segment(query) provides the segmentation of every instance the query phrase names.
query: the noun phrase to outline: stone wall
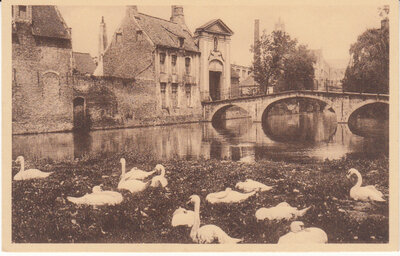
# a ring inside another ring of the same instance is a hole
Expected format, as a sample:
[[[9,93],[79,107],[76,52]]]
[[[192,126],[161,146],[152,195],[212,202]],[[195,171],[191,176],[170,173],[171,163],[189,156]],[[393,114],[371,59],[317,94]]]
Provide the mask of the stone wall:
[[[48,132],[66,130],[70,130],[72,126],[71,104],[72,100],[72,89],[68,85],[70,77],[69,73],[72,53],[71,40],[52,38],[34,37],[32,34],[32,29],[30,25],[26,23],[16,23],[16,27],[13,34],[12,51],[12,127],[13,133],[25,133]]]
[[[91,129],[104,129],[154,125],[189,122],[199,121],[201,118],[201,105],[196,107],[186,108],[183,107],[178,110],[172,110],[168,111],[161,108],[158,88],[153,80],[137,79],[138,80],[112,77],[99,77],[75,76],[73,82],[74,94],[74,98],[80,97],[85,99],[85,108],[87,119]],[[180,87],[179,90],[185,90]],[[179,95],[184,94],[181,91]]]

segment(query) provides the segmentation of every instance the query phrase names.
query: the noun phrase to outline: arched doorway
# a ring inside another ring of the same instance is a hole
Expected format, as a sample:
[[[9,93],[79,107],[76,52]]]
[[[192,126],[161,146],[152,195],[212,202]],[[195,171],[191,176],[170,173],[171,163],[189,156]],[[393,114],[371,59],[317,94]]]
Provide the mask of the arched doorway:
[[[80,97],[78,97],[73,100],[73,114],[74,130],[83,130],[87,128],[86,119],[85,102],[84,98]]]
[[[210,62],[209,67],[209,88],[210,96],[213,101],[218,100],[220,100],[222,92],[221,88],[223,73],[223,65],[220,61],[216,60],[214,60]]]

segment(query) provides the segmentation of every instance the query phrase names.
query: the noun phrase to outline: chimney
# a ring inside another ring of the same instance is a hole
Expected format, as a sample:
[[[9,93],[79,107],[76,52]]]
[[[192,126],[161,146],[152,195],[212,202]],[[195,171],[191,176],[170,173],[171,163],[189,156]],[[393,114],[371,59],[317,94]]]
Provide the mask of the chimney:
[[[389,29],[389,19],[387,18],[385,18],[381,20],[381,29]]]
[[[171,16],[170,21],[177,23],[181,25],[186,26],[185,23],[184,19],[183,6],[173,5],[171,7]]]
[[[102,16],[102,18],[99,29],[99,39],[98,56],[99,60],[102,59],[102,55],[103,55],[105,50],[107,46],[107,38],[106,25],[104,21],[104,16]]]
[[[130,6],[126,6],[126,16],[133,18],[134,16],[138,14],[138,9],[136,5],[128,5]]]
[[[259,40],[259,19],[255,19],[254,24],[254,48]],[[256,61],[256,56],[258,55],[258,51],[254,51],[254,61]]]

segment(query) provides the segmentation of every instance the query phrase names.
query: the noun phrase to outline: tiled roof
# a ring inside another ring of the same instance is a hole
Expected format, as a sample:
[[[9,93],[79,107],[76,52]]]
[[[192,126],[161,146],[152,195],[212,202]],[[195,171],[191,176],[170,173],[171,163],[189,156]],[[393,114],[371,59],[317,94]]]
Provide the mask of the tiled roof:
[[[135,16],[137,21],[140,26],[146,33],[149,36],[153,43],[159,46],[163,46],[175,48],[180,48],[180,43],[179,38],[184,38],[184,43],[183,47],[185,50],[198,52],[199,50],[195,43],[193,38],[190,33],[182,28],[179,24],[169,21],[155,17],[140,13]]]
[[[93,73],[96,68],[96,66],[92,58],[89,53],[87,53],[73,52],[74,66],[74,67],[76,70],[78,72],[82,74],[93,74]]]
[[[32,30],[33,34],[37,36],[52,37],[66,39],[71,39],[71,38],[63,19],[58,11],[55,6],[45,5],[40,6],[32,6]]]
[[[239,86],[255,86],[259,84],[254,80],[254,76],[252,72],[248,77],[241,82],[240,81]]]

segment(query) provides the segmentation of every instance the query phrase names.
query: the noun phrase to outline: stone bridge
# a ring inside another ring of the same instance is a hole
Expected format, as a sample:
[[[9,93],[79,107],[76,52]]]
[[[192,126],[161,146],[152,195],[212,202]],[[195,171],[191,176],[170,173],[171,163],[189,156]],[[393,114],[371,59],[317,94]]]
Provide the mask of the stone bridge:
[[[347,123],[352,113],[359,108],[369,104],[378,103],[384,103],[389,104],[389,95],[380,94],[354,93],[350,93],[314,91],[286,91],[288,92],[283,92],[265,95],[260,95],[244,97],[212,101],[208,101],[202,102],[203,110],[203,121],[212,121],[212,119],[224,113],[229,108],[233,106],[239,107],[247,111],[248,114],[254,122],[261,122],[264,113],[270,105],[278,101],[283,100],[296,98],[299,99],[314,99],[326,103],[326,109],[331,109],[336,113],[337,121],[340,123]]]

